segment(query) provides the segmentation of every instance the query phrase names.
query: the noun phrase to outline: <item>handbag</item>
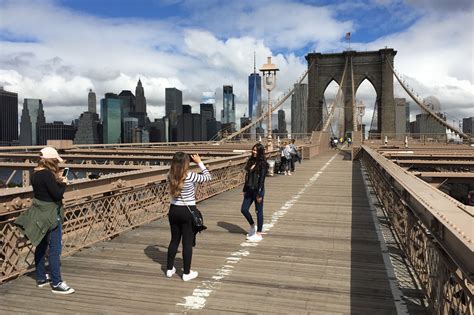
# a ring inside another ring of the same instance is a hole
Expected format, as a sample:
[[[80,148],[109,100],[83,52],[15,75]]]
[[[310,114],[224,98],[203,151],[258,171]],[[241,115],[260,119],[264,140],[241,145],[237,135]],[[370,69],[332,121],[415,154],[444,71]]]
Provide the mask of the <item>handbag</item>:
[[[181,198],[190,212],[192,216],[192,219],[193,229],[195,233],[203,231],[207,229],[207,226],[204,225],[204,222],[202,214],[197,208],[198,207],[194,207],[194,209],[191,209],[184,201],[184,199],[181,195]]]

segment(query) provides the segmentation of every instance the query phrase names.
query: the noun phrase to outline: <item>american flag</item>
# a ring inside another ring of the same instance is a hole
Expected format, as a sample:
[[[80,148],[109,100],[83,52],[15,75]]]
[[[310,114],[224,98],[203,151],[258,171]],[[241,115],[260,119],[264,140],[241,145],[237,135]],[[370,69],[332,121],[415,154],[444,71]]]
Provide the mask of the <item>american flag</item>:
[[[348,42],[350,39],[350,32],[346,32],[345,37],[345,38]]]

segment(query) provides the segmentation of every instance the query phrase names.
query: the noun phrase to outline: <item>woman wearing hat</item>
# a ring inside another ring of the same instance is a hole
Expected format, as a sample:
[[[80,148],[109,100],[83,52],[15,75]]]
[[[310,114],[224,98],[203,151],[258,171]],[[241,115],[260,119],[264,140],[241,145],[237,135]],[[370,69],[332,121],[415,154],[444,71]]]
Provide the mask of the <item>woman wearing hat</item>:
[[[50,285],[53,293],[60,294],[70,294],[76,291],[67,285],[61,278],[60,269],[60,260],[62,245],[62,223],[64,216],[64,211],[62,205],[62,200],[66,187],[67,179],[62,176],[59,169],[59,163],[64,161],[53,147],[46,147],[41,150],[41,158],[31,178],[34,196],[32,206],[20,216],[17,219],[15,223],[22,229],[22,231],[36,248],[34,254],[36,270],[36,281],[38,287],[44,287]],[[49,246],[49,254],[48,258],[51,277],[47,275],[45,269],[45,257]]]

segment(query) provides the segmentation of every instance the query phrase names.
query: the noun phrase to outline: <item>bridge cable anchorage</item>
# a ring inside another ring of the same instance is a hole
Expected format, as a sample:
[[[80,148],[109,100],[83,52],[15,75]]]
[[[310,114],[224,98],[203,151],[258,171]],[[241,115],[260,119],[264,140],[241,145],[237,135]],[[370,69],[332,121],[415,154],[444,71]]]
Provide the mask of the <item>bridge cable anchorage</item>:
[[[268,116],[268,111],[264,113],[254,121],[248,125],[235,132],[219,141],[220,143],[224,143],[234,138],[249,129],[254,126]],[[272,112],[279,108],[293,93],[295,89],[294,85],[292,89],[291,89],[272,106]],[[297,84],[301,84],[301,83],[306,77],[311,69],[314,65],[316,61],[313,61],[305,72],[297,82]]]
[[[464,133],[441,118],[421,101],[416,96],[415,98],[413,88],[411,92],[408,88],[399,77],[393,67],[390,61],[386,55],[387,62],[391,70],[395,77],[402,87],[421,109],[431,116],[439,123],[448,129],[452,131],[457,135],[467,140],[470,140],[470,136]]]

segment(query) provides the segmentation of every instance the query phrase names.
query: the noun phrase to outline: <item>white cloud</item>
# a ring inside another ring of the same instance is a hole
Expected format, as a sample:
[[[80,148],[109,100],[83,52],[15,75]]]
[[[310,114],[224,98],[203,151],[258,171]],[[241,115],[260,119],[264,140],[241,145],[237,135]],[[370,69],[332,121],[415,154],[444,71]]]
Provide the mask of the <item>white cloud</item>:
[[[305,57],[286,52],[294,49],[326,51],[341,51],[344,47],[340,37],[347,31],[357,31],[357,27],[363,20],[339,21],[334,13],[342,7],[320,7],[286,1],[233,2],[226,4],[226,12],[233,12],[231,17],[222,13],[222,2],[188,2],[183,5],[197,10],[184,20],[162,21],[132,19],[102,18],[61,8],[53,2],[0,1],[1,12],[0,30],[11,37],[29,39],[25,42],[1,41],[0,68],[0,82],[5,88],[19,93],[19,103],[25,98],[42,98],[48,121],[57,120],[70,121],[86,109],[88,88],[94,89],[99,100],[107,92],[119,93],[123,89],[134,92],[137,80],[141,77],[151,118],[160,118],[164,113],[164,91],[166,87],[175,87],[183,90],[183,102],[193,105],[193,111],[197,111],[204,91],[215,91],[218,117],[222,106],[222,84],[233,84],[236,97],[237,119],[247,111],[247,77],[253,69],[253,51],[257,56],[257,69],[266,61],[266,57],[271,56],[280,69],[277,88],[272,95],[279,98],[307,68]],[[409,81],[423,96],[436,95],[445,107],[460,115],[473,116],[473,49],[472,10],[439,15],[432,11],[408,29],[392,35],[388,35],[368,44],[353,44],[354,48],[361,50],[377,50],[385,46],[394,47],[398,52],[395,61],[396,68],[406,75]],[[399,1],[377,0],[388,6],[392,1],[399,5]],[[289,101],[284,107],[290,122]],[[62,104],[68,110],[58,110]],[[266,91],[261,97],[266,101]]]
[[[395,58],[395,67],[404,77],[410,86],[422,97],[433,95],[439,99],[442,105],[442,110],[449,112],[453,116],[460,118],[468,116],[474,116],[474,77],[473,54],[473,29],[458,26],[472,24],[472,12],[457,12],[444,15],[432,14],[421,19],[411,27],[403,32],[378,39],[366,46],[369,50],[387,46],[395,48],[398,52]],[[399,96],[408,97],[398,86],[396,82],[395,90]]]

